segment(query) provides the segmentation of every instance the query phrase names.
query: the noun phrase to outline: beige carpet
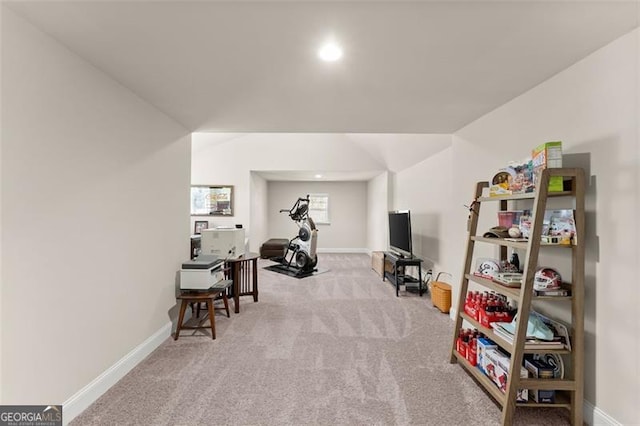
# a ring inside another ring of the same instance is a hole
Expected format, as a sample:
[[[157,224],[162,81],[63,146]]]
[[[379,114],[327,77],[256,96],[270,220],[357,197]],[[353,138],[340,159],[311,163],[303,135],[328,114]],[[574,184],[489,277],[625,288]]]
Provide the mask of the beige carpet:
[[[72,425],[347,425],[500,425],[500,410],[460,366],[449,364],[449,347],[454,323],[432,306],[429,297],[401,291],[399,299],[395,297],[395,289],[372,271],[370,258],[366,255],[322,254],[318,263],[329,272],[300,280],[261,269],[259,273],[260,301],[254,304],[250,296],[241,298],[241,312],[228,318],[220,311],[216,316],[217,340],[199,331],[185,331],[177,342],[169,339],[76,419]],[[569,425],[567,411],[562,409],[518,409],[515,424]],[[270,265],[268,261],[261,261],[260,266]]]

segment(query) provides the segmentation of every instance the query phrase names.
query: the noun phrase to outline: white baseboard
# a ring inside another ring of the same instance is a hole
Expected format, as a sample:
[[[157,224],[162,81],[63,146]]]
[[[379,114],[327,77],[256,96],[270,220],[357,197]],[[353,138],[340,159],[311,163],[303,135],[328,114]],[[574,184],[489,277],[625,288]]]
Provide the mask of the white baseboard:
[[[370,254],[369,250],[365,248],[318,248],[316,253],[355,253]]]
[[[450,309],[449,315],[451,320],[454,321],[456,320],[457,316],[457,310],[452,307]]]
[[[586,400],[583,400],[583,410],[584,422],[592,426],[622,426],[622,424],[606,413]]]
[[[171,335],[172,323],[169,322],[100,375],[63,403],[63,424],[67,425],[70,422],[87,408],[116,383],[159,346],[165,339]]]

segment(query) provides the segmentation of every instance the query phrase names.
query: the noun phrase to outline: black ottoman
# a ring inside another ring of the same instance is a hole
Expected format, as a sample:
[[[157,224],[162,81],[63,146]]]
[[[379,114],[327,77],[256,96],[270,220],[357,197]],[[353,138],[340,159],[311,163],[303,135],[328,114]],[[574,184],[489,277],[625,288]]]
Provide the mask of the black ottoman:
[[[261,258],[266,258],[270,259],[277,258],[282,258],[285,256],[289,243],[289,239],[277,238],[267,240],[267,241],[262,244],[260,250],[260,254]]]

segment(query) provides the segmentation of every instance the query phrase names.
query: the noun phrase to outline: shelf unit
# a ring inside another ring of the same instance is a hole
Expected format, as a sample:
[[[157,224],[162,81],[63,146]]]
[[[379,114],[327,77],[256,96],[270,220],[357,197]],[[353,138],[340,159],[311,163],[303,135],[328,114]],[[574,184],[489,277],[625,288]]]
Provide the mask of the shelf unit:
[[[423,293],[422,276],[422,266],[423,260],[416,257],[400,257],[390,252],[383,252],[383,281],[387,280],[395,286],[396,290],[396,296],[399,297],[399,286],[404,285],[406,291],[411,285],[418,289],[418,291],[421,298]],[[407,267],[415,267],[418,271],[418,277],[410,276],[407,272]],[[387,270],[387,265],[390,265],[390,270]]]
[[[543,169],[535,193],[520,194],[496,197],[483,197],[482,191],[489,186],[487,182],[479,182],[476,186],[469,222],[469,233],[457,307],[456,322],[451,349],[450,362],[459,364],[502,406],[502,425],[511,425],[516,407],[556,407],[570,410],[572,425],[583,425],[584,351],[584,264],[585,216],[584,209],[585,179],[583,170],[576,168]],[[513,344],[496,335],[490,328],[484,327],[464,312],[464,303],[470,281],[476,284],[503,294],[518,303],[518,311]],[[533,300],[549,302],[571,302],[571,323],[569,329],[572,349],[543,349],[526,347],[525,342],[527,324]],[[511,355],[508,384],[504,393],[480,370],[469,363],[456,349],[456,339],[464,320],[482,332],[503,350]],[[507,210],[508,201],[528,200],[532,202],[531,212],[533,217],[530,237],[527,242],[515,242],[497,238],[485,238],[476,235],[481,205],[486,202],[499,202],[501,211]],[[501,259],[506,259],[508,247],[525,251],[523,282],[520,288],[511,288],[472,274],[471,269],[476,243],[499,245]],[[539,250],[571,250],[571,295],[564,297],[540,297],[533,294],[534,275],[538,266]],[[540,239],[544,215],[549,197],[564,197],[572,200],[576,227],[577,244],[569,246],[543,244]],[[530,353],[554,353],[570,359],[571,369],[565,369],[565,377],[561,379],[519,378],[519,370],[523,363],[523,356]],[[556,403],[516,402],[517,389],[539,390],[543,389],[556,390]],[[548,193],[549,178],[553,176],[562,176],[566,183],[570,183],[571,191]]]

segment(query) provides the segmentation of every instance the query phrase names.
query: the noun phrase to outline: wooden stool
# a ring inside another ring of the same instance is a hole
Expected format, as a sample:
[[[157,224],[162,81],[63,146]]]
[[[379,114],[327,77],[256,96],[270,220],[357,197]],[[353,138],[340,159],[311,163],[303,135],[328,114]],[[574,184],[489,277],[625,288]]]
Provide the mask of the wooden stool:
[[[201,325],[195,326],[183,326],[184,315],[186,311],[187,306],[196,302],[199,312],[199,303],[204,302],[207,306],[209,316],[210,326],[212,334],[212,339],[216,338],[215,328],[214,301],[219,297],[223,300],[227,316],[230,317],[227,294],[228,289],[232,284],[232,280],[224,280],[207,290],[201,291],[184,291],[176,298],[182,300],[176,331],[174,335],[174,340],[178,340],[180,330],[185,329],[205,329],[210,327]]]

